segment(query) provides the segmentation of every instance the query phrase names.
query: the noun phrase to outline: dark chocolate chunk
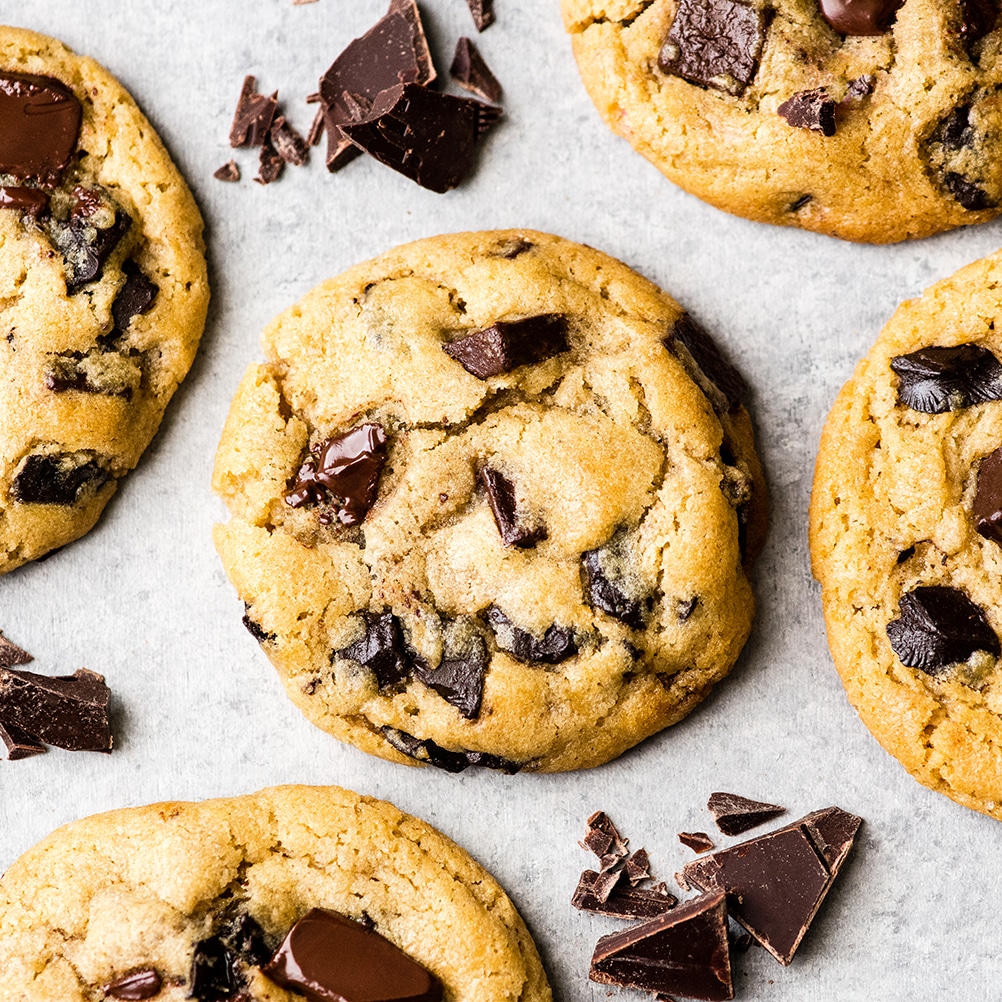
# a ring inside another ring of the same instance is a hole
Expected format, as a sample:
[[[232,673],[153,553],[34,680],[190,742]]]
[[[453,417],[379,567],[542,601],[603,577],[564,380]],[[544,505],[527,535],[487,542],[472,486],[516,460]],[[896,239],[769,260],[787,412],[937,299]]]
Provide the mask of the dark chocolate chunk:
[[[710,334],[688,314],[684,314],[675,322],[670,336],[665,342],[666,348],[678,355],[683,363],[691,361],[699,372],[695,374],[699,383],[709,382],[722,396],[728,410],[734,410],[740,405],[746,390],[746,384],[738,370],[725,359]],[[711,393],[710,398],[716,408],[717,402]],[[678,350],[680,345],[685,351],[688,358]]]
[[[862,820],[834,806],[811,814],[790,825],[686,864],[683,875],[696,887],[709,892],[726,892],[730,914],[782,964],[788,965],[836,878],[853,844]]]
[[[418,68],[418,75],[413,80],[401,78],[396,82],[414,82],[426,85],[435,81],[437,77],[421,18],[417,0],[391,0],[387,15],[399,14],[405,17],[411,27],[413,52]]]
[[[630,884],[635,886],[645,880],[650,879],[650,865],[649,856],[645,848],[641,848],[626,858],[624,865],[624,872]]]
[[[111,751],[112,743],[108,715],[110,692],[102,676],[82,668],[69,677],[50,677],[15,669],[0,669],[0,722],[7,726],[13,725],[47,744],[74,751]]]
[[[658,64],[662,71],[699,85],[713,87],[737,96],[743,93],[756,74],[764,42],[766,26],[764,13],[747,4],[728,0],[681,0],[676,15],[658,58]]]
[[[34,658],[30,654],[8,639],[0,631],[0,668],[7,668],[31,662]]]
[[[442,986],[436,977],[375,930],[330,911],[314,908],[296,922],[271,960],[263,970],[264,975],[280,986],[318,1001],[333,1002],[441,1002]]]
[[[456,639],[446,643],[446,650],[437,668],[431,669],[419,659],[414,660],[414,674],[422,683],[438,692],[445,700],[457,708],[463,717],[476,720],[480,714],[485,676],[490,660],[485,641],[474,628],[452,631]]]
[[[963,208],[973,211],[978,211],[996,206],[996,204],[981,186],[955,171],[947,171],[942,176],[943,185]]]
[[[50,230],[53,241],[64,258],[64,268],[68,293],[75,294],[85,285],[102,277],[104,264],[133,225],[131,217],[121,209],[115,209],[112,223],[105,228],[98,227],[92,220],[93,213],[87,211],[89,204],[85,201],[67,220],[54,222]]]
[[[514,484],[498,471],[486,466],[481,471],[480,478],[485,488],[490,506],[502,540],[504,545],[522,548],[532,548],[540,541],[547,538],[547,528],[540,523],[527,526],[520,512]]]
[[[974,42],[978,41],[994,28],[999,16],[999,5],[997,0],[961,0],[961,21],[959,27],[959,35],[962,42],[969,51]]]
[[[376,499],[379,477],[386,458],[386,434],[378,423],[367,423],[340,435],[332,436],[313,448],[313,457],[305,462],[298,472],[296,480],[285,499],[287,504],[294,508],[326,501],[329,495],[333,499],[337,518],[343,525],[352,526],[362,521]],[[319,516],[321,524],[329,524],[335,516],[322,511]]]
[[[98,489],[110,479],[110,473],[93,460],[80,461],[75,454],[62,454],[48,455],[37,454],[26,457],[12,484],[11,495],[17,502],[31,504],[42,504],[73,505],[87,487]]]
[[[741,834],[785,813],[785,808],[767,803],[754,801],[731,793],[715,792],[710,795],[707,806],[712,815],[719,830],[726,835],[733,836]]]
[[[972,514],[976,531],[985,538],[1002,546],[1002,447],[983,458],[979,466],[976,495],[974,500]],[[2,663],[3,650],[0,645],[0,665]],[[4,641],[0,635],[0,644]]]
[[[227,182],[235,182],[240,180],[241,176],[239,165],[232,159],[216,170],[213,175],[216,179]]]
[[[452,773],[463,772],[468,766],[477,766],[501,771],[511,775],[520,771],[524,765],[487,753],[472,751],[453,752],[443,748],[431,740],[422,740],[395,728],[384,726],[381,730],[388,743],[406,756]]]
[[[633,629],[643,629],[645,622],[645,603],[627,594],[622,583],[616,580],[603,565],[604,550],[586,551],[582,556],[582,561],[587,577],[587,599],[592,606],[614,617]]]
[[[54,392],[76,391],[107,396],[119,396],[131,401],[134,390],[139,384],[141,373],[137,365],[130,358],[93,348],[87,354],[73,353],[51,357],[44,371],[45,387]]]
[[[973,146],[976,141],[976,132],[970,120],[971,105],[961,105],[951,110],[937,126],[933,134],[934,141],[941,143],[947,150],[956,151]]]
[[[261,144],[259,158],[259,168],[258,173],[254,180],[261,185],[266,185],[278,180],[284,169],[285,161],[275,148],[272,142],[270,131]]]
[[[246,964],[260,967],[264,967],[269,961],[273,953],[267,944],[264,931],[258,922],[248,913],[241,911],[222,931],[221,936],[230,950]]]
[[[819,7],[822,15],[832,28],[841,34],[858,36],[879,35],[889,30],[894,21],[897,12],[905,0],[819,0]]]
[[[617,885],[603,901],[594,893],[593,886],[601,879],[601,874],[586,869],[582,874],[571,901],[573,908],[619,918],[644,919],[661,915],[675,907],[678,899],[670,893],[663,881],[648,888],[639,888]]]
[[[133,261],[127,259],[123,264],[123,271],[126,276],[126,282],[119,291],[112,305],[112,314],[115,330],[123,333],[127,331],[133,317],[144,314],[150,309],[159,290],[158,286],[147,278]]]
[[[220,1002],[220,1000],[229,999],[235,994],[237,983],[236,973],[234,969],[234,956],[219,937],[213,936],[197,943],[193,954],[190,973],[188,999],[195,999],[199,1002]]]
[[[900,565],[908,561],[915,554],[916,550],[915,545],[912,545],[901,551],[900,551],[896,559],[896,563]]]
[[[334,651],[334,657],[356,661],[371,670],[375,676],[380,691],[386,691],[404,681],[410,673],[412,658],[406,647],[400,622],[396,616],[389,612],[380,614],[368,612],[364,614],[365,634],[361,639],[342,649]]]
[[[234,148],[259,146],[264,142],[275,116],[277,105],[277,92],[269,96],[257,93],[255,76],[247,75],[244,80],[232,123],[229,137],[230,145]]]
[[[713,841],[705,832],[682,832],[677,834],[680,842],[697,853],[705,853],[715,848]]]
[[[715,1001],[733,999],[733,991],[727,933],[727,915],[725,895],[718,891],[685,902],[664,914],[619,932],[604,936],[597,942],[588,978],[602,984],[639,988],[645,991]]]
[[[0,186],[0,208],[12,209],[36,218],[45,213],[49,204],[49,197],[47,193],[39,189],[22,187],[8,187]]]
[[[45,751],[45,746],[33,736],[14,724],[6,723],[0,718],[0,737],[7,749],[7,756],[9,760],[19,760]]]
[[[163,984],[161,976],[158,971],[152,968],[146,968],[128,974],[105,986],[103,990],[106,998],[110,998],[127,1002],[150,999],[160,993]]]
[[[791,126],[817,132],[827,137],[833,136],[836,131],[835,109],[837,104],[824,87],[811,90],[798,92],[778,106],[777,111]]]
[[[302,166],[307,162],[309,154],[309,146],[306,141],[291,125],[284,116],[277,116],[274,121],[269,132],[269,139],[274,150],[283,161],[298,166]]]
[[[603,867],[597,874],[592,871],[585,871],[591,874],[590,879],[589,894],[600,904],[606,903],[619,882],[623,874],[622,868],[607,868]],[[617,858],[616,863],[621,862]]]
[[[442,348],[451,357],[460,363],[466,371],[483,380],[511,371],[523,365],[535,364],[570,350],[567,334],[567,320],[563,314],[544,314],[513,321],[497,321],[488,327],[465,335],[451,342],[443,343]]]
[[[573,630],[553,624],[547,628],[542,637],[538,638],[532,634],[518,627],[496,606],[492,605],[487,610],[487,619],[493,629],[498,646],[518,660],[525,662],[555,665],[576,654],[578,649]]]
[[[844,101],[861,100],[872,93],[876,84],[876,77],[869,74],[864,74],[851,81],[847,89]]]
[[[11,175],[19,181],[31,180],[46,186],[53,186],[59,182],[76,148],[82,113],[81,105],[69,88],[52,77],[5,72],[0,75],[0,174]]]
[[[1002,399],[1002,365],[991,351],[976,344],[969,343],[953,347],[933,346],[891,359],[890,367],[899,376],[898,397],[900,403],[914,410],[933,414],[965,408],[988,401]]]
[[[474,22],[479,32],[483,31],[495,21],[495,14],[493,8],[493,0],[467,0],[467,4],[469,8]]]
[[[382,163],[432,191],[443,193],[456,187],[472,169],[477,142],[486,130],[501,114],[500,110],[471,99],[441,93],[417,84],[403,84],[382,91],[374,101],[370,113],[360,120],[341,123],[339,128],[352,143]]]
[[[250,617],[250,606],[245,603],[245,613],[242,618],[243,625],[259,644],[269,642],[276,640],[276,634],[266,631],[254,620]]]
[[[462,37],[458,40],[450,70],[450,76],[460,86],[490,103],[498,104],[502,93],[502,88],[475,45],[469,38]]]
[[[900,617],[887,623],[886,630],[892,649],[905,666],[919,669],[930,675],[936,675],[952,664],[965,661],[976,651],[984,651],[997,658],[1002,651],[998,637],[988,623],[983,611],[971,601],[963,591],[945,586],[920,586],[900,597]]]

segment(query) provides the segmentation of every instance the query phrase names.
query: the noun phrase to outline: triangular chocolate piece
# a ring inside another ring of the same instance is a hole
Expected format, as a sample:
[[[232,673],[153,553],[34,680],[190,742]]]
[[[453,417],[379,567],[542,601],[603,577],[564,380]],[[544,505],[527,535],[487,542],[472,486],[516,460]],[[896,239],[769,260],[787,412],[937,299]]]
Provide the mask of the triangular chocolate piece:
[[[9,640],[0,631],[0,668],[7,668],[31,662],[34,658],[30,654]]]
[[[44,745],[27,732],[13,724],[0,722],[0,737],[7,749],[9,760],[17,760],[45,752]]]
[[[572,906],[580,910],[626,919],[649,919],[667,912],[676,906],[677,898],[669,892],[663,881],[648,888],[623,886],[618,880],[606,897],[601,897],[605,890],[601,885],[604,875],[587,869],[582,873],[571,901]]]
[[[655,993],[677,995],[714,1002],[733,999],[725,895],[716,891],[688,901],[663,915],[599,939],[593,956],[588,978],[599,983],[631,987]]]
[[[731,793],[716,792],[711,794],[707,806],[714,818],[719,830],[729,836],[739,835],[785,813],[785,808],[767,803],[754,801]]]

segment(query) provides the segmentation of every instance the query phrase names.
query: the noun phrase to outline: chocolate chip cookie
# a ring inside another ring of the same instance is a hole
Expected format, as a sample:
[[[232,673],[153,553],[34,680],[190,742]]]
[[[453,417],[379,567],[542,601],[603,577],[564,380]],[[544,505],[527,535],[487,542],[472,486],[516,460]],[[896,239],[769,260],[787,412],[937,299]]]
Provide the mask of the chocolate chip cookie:
[[[19,29],[0,27],[0,373],[0,574],[81,536],[93,526],[122,476],[135,465],[156,430],[169,399],[190,366],[204,323],[208,297],[200,215],[191,195],[146,118],[117,81],[92,59],[77,56],[56,40]]]
[[[880,243],[919,237],[996,217],[1002,202],[1002,41],[997,0],[562,0],[563,14],[585,86],[607,124],[685,190],[723,210],[758,221],[800,227],[852,240]]]
[[[534,945],[519,915],[497,882],[459,847],[425,823],[387,804],[334,787],[286,786],[251,795],[196,803],[163,803],[93,816],[60,828],[13,864],[0,880],[0,997],[13,1002],[90,1002],[97,999],[219,1002],[295,1002],[306,989],[312,999],[407,999],[420,1002],[546,1002],[552,997]]]
[[[821,583],[830,648],[852,703],[877,739],[921,782],[963,804],[1002,819],[1002,530],[1002,298],[1002,252],[965,268],[899,308],[839,396],[825,426],[815,476],[811,513],[811,543],[815,574]]]
[[[246,605],[245,623],[277,668],[289,695],[310,719],[339,738],[388,759],[460,771],[470,765],[552,771],[596,766],[686,715],[732,667],[750,628],[754,605],[747,572],[763,532],[764,494],[740,377],[697,323],[654,285],[602,253],[538,232],[500,231],[437,237],[401,247],[319,286],[264,330],[265,364],[250,367],[237,391],[217,455],[214,484],[233,516],[214,536],[228,574]]]

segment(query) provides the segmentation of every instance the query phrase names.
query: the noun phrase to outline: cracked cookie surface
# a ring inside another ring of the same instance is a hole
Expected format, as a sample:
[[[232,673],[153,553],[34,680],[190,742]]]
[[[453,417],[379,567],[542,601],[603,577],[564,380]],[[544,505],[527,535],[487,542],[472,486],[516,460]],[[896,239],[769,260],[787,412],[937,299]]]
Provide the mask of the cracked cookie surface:
[[[0,994],[6,1002],[96,1002],[105,998],[153,998],[157,1002],[234,997],[251,1002],[295,1002],[303,996],[282,989],[260,971],[293,924],[315,907],[335,912],[372,928],[442,980],[444,1002],[549,1002],[551,994],[532,939],[503,889],[467,853],[423,821],[400,812],[390,804],[334,787],[287,786],[264,790],[253,795],[194,803],[162,803],[92,816],[60,828],[15,862],[0,879]],[[232,971],[231,990],[220,995],[200,991],[191,983],[195,954],[209,955],[213,943]],[[153,971],[161,986],[154,994],[105,995],[104,987],[134,973]]]
[[[919,237],[996,217],[1002,205],[1002,33],[997,0],[921,0],[865,5],[888,8],[895,20],[876,35],[841,34],[827,22],[815,0],[562,0],[564,20],[585,86],[606,123],[679,186],[720,209],[757,221],[804,228],[852,240],[881,243]]]
[[[92,59],[76,55],[56,40],[20,29],[0,27],[0,102],[7,137],[0,137],[0,438],[0,574],[78,538],[93,526],[122,476],[135,465],[158,426],[167,403],[190,366],[204,323],[208,298],[201,218],[194,200],[146,118],[117,81]],[[12,126],[47,118],[22,112],[18,103],[25,92],[31,101],[59,99],[63,107],[78,108],[78,134],[66,125],[67,156],[53,167],[55,150],[38,148],[63,136],[27,127],[25,145],[12,153]]]
[[[686,715],[731,668],[749,632],[754,604],[746,571],[764,535],[765,497],[740,378],[677,303],[624,265],[596,251],[540,232],[501,231],[436,237],[396,249],[319,286],[270,325],[262,335],[267,362],[249,368],[234,399],[217,455],[214,483],[233,517],[214,534],[227,573],[247,607],[245,623],[276,667],[291,699],[315,724],[371,753],[409,764],[421,762],[455,771],[477,764],[507,770],[557,771],[598,765]]]
[[[851,702],[875,737],[917,780],[967,806],[1002,819],[1002,667],[998,637],[1002,634],[1002,549],[978,514],[995,512],[1001,499],[992,478],[992,456],[1002,443],[1002,253],[964,268],[898,309],[835,402],[821,439],[811,506],[811,546],[814,574],[821,583],[829,645]]]

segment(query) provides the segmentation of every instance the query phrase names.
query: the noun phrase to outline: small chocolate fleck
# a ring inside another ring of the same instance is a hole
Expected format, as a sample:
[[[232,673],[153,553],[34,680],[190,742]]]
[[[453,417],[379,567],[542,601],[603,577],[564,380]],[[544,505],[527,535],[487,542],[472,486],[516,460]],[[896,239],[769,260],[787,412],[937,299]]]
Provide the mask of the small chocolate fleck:
[[[239,166],[235,160],[231,159],[216,170],[213,175],[216,179],[226,182],[238,182],[241,178],[241,172]]]
[[[966,661],[975,651],[984,651],[996,658],[1002,654],[999,639],[988,623],[983,611],[961,590],[945,586],[920,586],[902,596],[899,601],[900,617],[887,623],[886,632],[892,648],[903,664],[934,676],[953,664]]]
[[[712,840],[705,832],[682,832],[677,834],[680,842],[697,853],[704,853],[713,849],[715,846]]]
[[[688,622],[699,603],[699,597],[695,596],[687,600],[678,600],[677,607],[677,613],[678,617],[681,622]]]
[[[914,410],[934,414],[961,409],[992,400],[1002,399],[1002,365],[990,350],[972,343],[951,347],[927,347],[912,353],[891,358],[890,367],[899,376],[898,397],[900,403]]]
[[[276,640],[276,634],[265,630],[254,620],[250,617],[250,606],[245,602],[245,612],[242,618],[243,625],[259,644],[268,642],[272,642]]]
[[[490,662],[490,658],[483,636],[469,628],[464,633],[461,643],[447,644],[445,653],[437,667],[432,669],[419,659],[414,659],[414,674],[422,683],[438,692],[445,700],[457,708],[465,719],[477,719],[480,715],[485,675]]]
[[[31,662],[33,660],[33,656],[8,639],[0,631],[0,668],[7,668]]]
[[[870,74],[863,74],[851,81],[846,91],[845,100],[861,100],[872,93],[876,84],[876,77]]]
[[[896,563],[900,565],[908,561],[915,554],[916,550],[915,545],[912,545],[901,551],[900,551],[896,559]]]
[[[589,869],[582,873],[570,904],[577,909],[619,918],[638,919],[652,918],[663,914],[676,906],[677,898],[669,892],[663,881],[648,888],[637,888],[617,885],[605,900],[601,900],[594,891],[595,884],[601,879],[601,875]]]
[[[220,1002],[233,996],[237,987],[234,966],[234,956],[219,937],[213,936],[196,943],[192,959],[189,982],[188,998],[195,999],[199,1002]]]
[[[450,76],[455,82],[468,91],[475,94],[491,104],[499,103],[502,93],[502,87],[493,74],[475,44],[468,37],[461,37],[457,43],[453,60],[450,69]]]
[[[798,211],[813,200],[813,196],[810,194],[803,194],[790,204],[789,211],[794,212]]]
[[[1002,447],[983,458],[978,469],[977,488],[972,511],[975,529],[980,535],[1002,546]],[[0,663],[2,663],[2,647],[0,647]]]
[[[645,624],[645,603],[627,594],[622,583],[613,579],[607,568],[603,567],[603,550],[591,550],[582,554],[582,561],[587,577],[587,597],[590,604],[617,619],[633,629],[643,629]]]
[[[755,77],[765,38],[766,22],[764,13],[747,4],[728,0],[681,0],[674,20],[658,57],[658,66],[663,71],[704,87],[713,87],[739,97]]]
[[[535,547],[538,542],[547,538],[547,528],[541,523],[527,525],[520,511],[514,485],[502,473],[486,465],[481,471],[480,479],[484,486],[492,512],[504,545],[525,548]]]
[[[710,795],[707,806],[712,815],[719,830],[726,835],[733,836],[741,834],[785,813],[785,808],[775,805],[751,800],[738,795],[722,792],[715,792]]]
[[[857,36],[880,35],[888,31],[893,23],[897,12],[905,0],[819,0],[820,13],[834,30],[842,34]]]
[[[675,322],[669,338],[665,340],[665,347],[677,355],[684,364],[690,360],[699,372],[694,374],[700,383],[707,382],[722,395],[727,410],[733,411],[738,408],[746,391],[746,384],[738,370],[725,359],[714,340],[705,329],[686,313]],[[717,403],[711,393],[710,399],[717,409]],[[686,352],[688,359],[680,351],[680,345]],[[702,375],[702,382],[697,377]]]
[[[488,327],[465,335],[453,341],[442,344],[442,349],[473,375],[483,380],[511,371],[523,365],[535,364],[569,350],[567,319],[564,314],[543,314],[512,321],[496,321]]]
[[[152,998],[160,992],[163,984],[161,976],[158,971],[152,968],[146,968],[128,974],[105,986],[103,990],[106,998],[110,998],[127,1002],[135,1000],[144,1000]]]
[[[284,116],[277,116],[274,121],[269,131],[269,138],[276,153],[285,162],[297,166],[302,166],[307,162],[309,154],[309,145]]]
[[[477,28],[478,32],[482,32],[495,21],[495,14],[493,8],[493,0],[467,0],[467,4],[470,10],[474,23]]]
[[[422,740],[395,728],[385,726],[380,729],[389,744],[406,756],[452,773],[460,773],[470,766],[477,766],[497,770],[512,775],[525,768],[525,763],[517,763],[499,756],[477,751],[451,751],[443,748],[430,739]]]
[[[11,489],[11,494],[15,501],[28,504],[52,504],[69,506],[75,504],[83,491],[88,488],[99,489],[110,479],[110,473],[93,460],[80,461],[75,454],[40,455],[34,454],[27,457],[15,477]]]
[[[0,207],[21,212],[36,219],[47,211],[49,204],[49,194],[39,189],[23,187],[0,186]]]
[[[835,136],[836,128],[835,112],[836,103],[824,87],[798,92],[778,106],[777,113],[787,121],[790,126],[817,132],[827,137]]]
[[[412,664],[412,657],[406,647],[399,619],[390,612],[380,613],[366,612],[364,616],[365,636],[346,647],[333,652],[335,657],[354,661],[368,668],[375,676],[379,690],[384,692],[398,685],[408,677]]]
[[[488,608],[486,616],[494,632],[498,646],[518,660],[529,663],[537,663],[555,665],[576,654],[578,649],[573,629],[552,624],[548,627],[540,639],[529,632],[518,627],[496,606],[492,605]]]
[[[231,127],[229,138],[231,146],[237,148],[256,147],[264,142],[275,116],[277,105],[277,91],[268,97],[258,93],[256,89],[256,78],[248,74],[244,79]]]

